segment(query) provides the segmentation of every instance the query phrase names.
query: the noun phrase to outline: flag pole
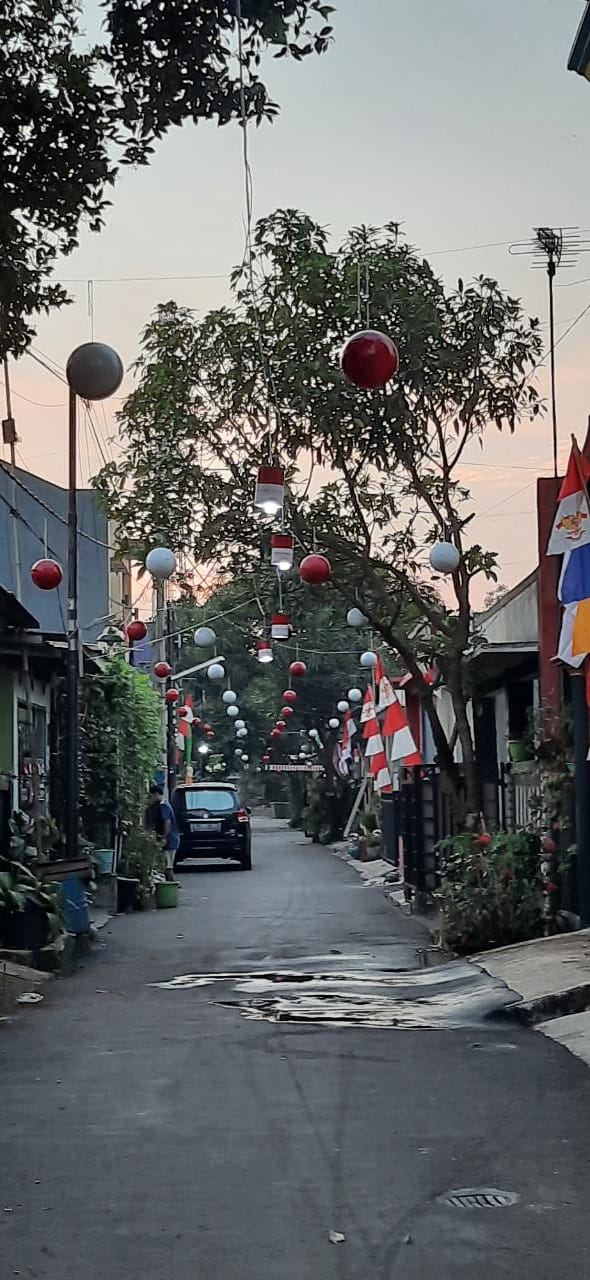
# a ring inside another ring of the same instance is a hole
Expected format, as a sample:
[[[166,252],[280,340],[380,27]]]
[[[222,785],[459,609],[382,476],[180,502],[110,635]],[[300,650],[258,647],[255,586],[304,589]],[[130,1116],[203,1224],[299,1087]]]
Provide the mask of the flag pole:
[[[570,671],[570,678],[572,697],[572,725],[574,752],[574,782],[577,850],[576,868],[577,909],[583,925],[590,925],[590,799],[588,757],[589,740],[588,727],[588,711],[584,670],[587,660],[581,669]],[[590,511],[590,498],[582,464],[582,457],[575,437],[572,432],[572,452],[589,515]]]

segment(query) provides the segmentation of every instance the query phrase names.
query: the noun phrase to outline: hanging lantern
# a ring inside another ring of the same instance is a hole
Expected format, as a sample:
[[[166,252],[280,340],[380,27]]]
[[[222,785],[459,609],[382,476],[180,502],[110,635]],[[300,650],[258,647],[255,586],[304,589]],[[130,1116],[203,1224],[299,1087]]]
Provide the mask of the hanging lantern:
[[[291,717],[294,714],[292,706],[286,705],[281,708],[281,715],[282,719]]]
[[[273,661],[273,656],[271,642],[268,640],[261,639],[257,641],[257,658],[260,663],[266,664]]]
[[[355,385],[364,389],[374,389],[384,387],[396,374],[399,364],[399,356],[396,346],[388,336],[376,330],[367,329],[353,334],[345,343],[340,356],[340,365],[345,376]]]
[[[179,718],[184,719],[188,718],[188,714],[189,708],[183,704],[178,710],[178,714]]]
[[[284,472],[282,468],[271,466],[261,466],[258,471],[254,499],[254,506],[261,510],[265,515],[274,516],[283,508],[284,498]]]
[[[236,736],[239,738],[244,738],[248,735],[248,731],[246,727],[245,726],[237,730]]]
[[[147,636],[147,628],[144,622],[138,619],[134,619],[128,623],[125,629],[126,637],[130,643],[140,642]]]
[[[283,640],[289,638],[290,630],[290,621],[289,616],[285,613],[276,613],[272,615],[271,626],[271,635],[273,639]]]
[[[365,669],[370,670],[374,669],[377,664],[377,655],[372,651],[364,651],[360,657],[360,666]]]
[[[289,673],[293,678],[302,678],[306,675],[307,669],[306,665],[304,662],[297,659],[290,664]]]
[[[361,702],[363,697],[362,690],[356,687],[354,687],[349,690],[347,695],[349,703],[353,704],[357,704]]]
[[[271,539],[271,565],[281,571],[286,572],[292,567],[294,556],[294,539],[292,534],[288,533],[273,533]]]
[[[176,571],[176,558],[174,554],[170,549],[163,547],[155,547],[147,554],[145,562],[145,567],[154,579],[161,581],[168,579]]]
[[[270,764],[271,758],[269,754],[266,754],[262,756],[262,763],[266,765]]]
[[[239,715],[239,709],[237,705],[231,704],[226,709],[226,715],[233,719]]]
[[[205,626],[200,626],[194,633],[194,642],[197,647],[202,648],[210,648],[215,644],[216,638],[216,633],[211,627]]]
[[[245,726],[245,722],[244,720],[240,718],[241,719],[236,719],[235,724],[236,729],[243,729]]]
[[[435,572],[446,574],[451,574],[455,572],[459,565],[460,561],[460,554],[456,547],[451,543],[447,541],[442,541],[435,544],[431,549],[429,558],[431,566]]]
[[[222,680],[225,676],[225,671],[223,667],[220,663],[213,663],[207,670],[207,675],[210,680],[215,681]]]
[[[329,560],[324,555],[312,554],[305,557],[301,562],[299,566],[299,572],[301,580],[310,585],[322,585],[330,579],[331,575],[331,568]]]
[[[340,722],[337,718],[333,717],[329,719],[328,725],[329,723],[329,728],[334,730],[340,728]]]
[[[167,679],[171,674],[171,667],[167,661],[159,661],[155,663],[153,670],[156,677],[160,680]]]
[[[178,700],[180,695],[178,689],[174,688],[169,688],[171,689],[166,690],[165,699],[168,704],[175,704]]]
[[[356,607],[352,607],[348,612],[346,616],[346,621],[348,625],[355,628],[359,628],[365,626],[368,621],[362,611]]]
[[[281,736],[281,731],[276,728],[271,729],[270,738],[272,739],[276,739]]]
[[[297,694],[294,690],[288,689],[282,693],[282,699],[284,703],[293,704],[297,701]]]
[[[345,714],[349,709],[349,702],[345,700],[340,700],[337,705],[337,711],[341,714]]]
[[[230,705],[235,704],[237,700],[237,696],[235,692],[230,689],[226,689],[222,695],[222,702],[226,705]]]
[[[280,731],[282,733],[287,727],[286,721],[283,719],[277,721],[276,726]]]
[[[53,590],[59,587],[63,577],[63,573],[61,567],[57,561],[45,558],[41,559],[34,563],[31,569],[31,578],[34,585],[41,590]]]

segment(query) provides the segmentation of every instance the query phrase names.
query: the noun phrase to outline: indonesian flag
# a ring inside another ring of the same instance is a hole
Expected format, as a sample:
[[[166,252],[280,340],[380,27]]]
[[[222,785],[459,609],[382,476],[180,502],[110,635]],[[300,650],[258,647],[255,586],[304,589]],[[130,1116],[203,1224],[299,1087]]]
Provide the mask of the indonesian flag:
[[[362,733],[362,738],[367,741],[372,735],[379,732],[379,724],[376,715],[365,723]]]
[[[342,751],[351,754],[351,742],[353,735],[357,733],[357,726],[349,709],[345,714],[341,743]]]
[[[580,547],[590,543],[590,514],[586,489],[590,478],[590,466],[580,452],[574,440],[570,454],[567,471],[559,492],[557,509],[547,549],[547,555],[557,555],[565,553],[573,547]]]
[[[372,734],[372,736],[368,738],[365,753],[365,757],[370,760],[374,756],[384,752],[383,740],[380,733],[378,731]]]
[[[422,764],[422,757],[416,746],[405,712],[396,697],[394,702],[387,710],[383,727],[383,737],[392,738],[391,757],[393,762],[402,761],[405,765]]]
[[[369,765],[374,781],[375,790],[381,791],[389,791],[393,789],[389,769],[387,763],[385,752],[381,751],[373,756],[370,760]]]

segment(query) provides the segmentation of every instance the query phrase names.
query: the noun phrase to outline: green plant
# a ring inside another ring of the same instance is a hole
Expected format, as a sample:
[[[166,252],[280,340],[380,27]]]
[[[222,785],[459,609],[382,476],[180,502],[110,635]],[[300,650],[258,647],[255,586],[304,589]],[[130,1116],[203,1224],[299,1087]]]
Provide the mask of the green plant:
[[[138,895],[139,905],[145,907],[153,892],[156,873],[163,873],[165,861],[160,840],[154,832],[135,829],[129,835],[125,845],[121,862],[121,870],[132,878],[136,878],[139,882]]]
[[[27,908],[36,908],[43,912],[46,919],[48,940],[54,939],[66,927],[60,899],[60,887],[56,885],[40,880],[31,869],[22,863],[15,861],[10,864],[10,869],[0,872],[0,936],[3,931],[3,922],[7,917],[26,912]]]
[[[461,954],[535,937],[542,932],[543,886],[541,843],[538,834],[526,830],[513,833],[501,833],[490,838],[465,834],[444,840],[439,847],[440,856],[441,888],[437,895],[442,915],[442,936],[447,945]]]

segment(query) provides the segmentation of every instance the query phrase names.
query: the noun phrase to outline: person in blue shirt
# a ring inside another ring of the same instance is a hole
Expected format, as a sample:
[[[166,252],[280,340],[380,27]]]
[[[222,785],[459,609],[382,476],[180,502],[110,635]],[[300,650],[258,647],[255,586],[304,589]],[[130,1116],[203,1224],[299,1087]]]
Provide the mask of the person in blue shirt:
[[[150,824],[161,839],[165,857],[165,876],[167,881],[173,881],[175,856],[180,844],[180,834],[173,807],[163,796],[163,789],[155,783],[150,786],[149,793],[149,806]]]

